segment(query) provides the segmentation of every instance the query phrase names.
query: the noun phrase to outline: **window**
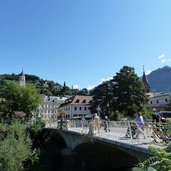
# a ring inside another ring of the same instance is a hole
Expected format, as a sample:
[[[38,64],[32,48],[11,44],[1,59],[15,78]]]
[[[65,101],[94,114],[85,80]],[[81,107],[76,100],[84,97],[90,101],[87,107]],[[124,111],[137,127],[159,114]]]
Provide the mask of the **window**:
[[[87,109],[85,106],[84,108],[85,112]]]
[[[157,100],[157,103],[159,103],[159,100]]]
[[[80,107],[80,110],[82,110],[82,107]]]
[[[85,98],[82,102],[82,103],[86,103],[86,102]]]
[[[75,107],[75,110],[77,110],[77,107]]]
[[[79,99],[78,98],[75,102],[75,103],[79,103]]]

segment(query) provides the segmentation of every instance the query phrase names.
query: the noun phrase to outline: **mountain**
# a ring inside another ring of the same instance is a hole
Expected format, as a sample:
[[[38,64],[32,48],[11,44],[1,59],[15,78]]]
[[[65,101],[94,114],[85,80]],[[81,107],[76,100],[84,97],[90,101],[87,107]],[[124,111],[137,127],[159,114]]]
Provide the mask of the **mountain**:
[[[164,68],[160,68],[153,71],[148,75],[147,74],[147,78],[149,82],[151,89],[152,92],[171,92],[171,67],[167,66],[162,67]]]
[[[33,75],[25,74],[27,83],[31,83],[35,85],[40,91],[41,93],[45,93],[47,95],[60,95],[61,93],[61,88],[63,88],[65,87],[65,94],[69,95],[73,93],[76,94],[80,94],[84,95],[85,93],[84,91],[80,90],[76,90],[72,89],[72,91],[69,87],[65,86],[63,86],[58,83],[52,82],[54,81],[44,80],[42,79],[37,76]],[[151,88],[151,92],[163,92],[167,93],[170,92],[171,94],[171,67],[167,66],[162,67],[164,68],[160,68],[153,71],[149,74],[148,73],[147,78]],[[3,80],[19,81],[19,75],[17,75],[13,73],[14,74],[0,74],[0,85],[3,84]],[[44,85],[46,82],[48,87],[45,88]],[[142,79],[142,77],[139,78]],[[76,92],[77,91],[79,92]]]

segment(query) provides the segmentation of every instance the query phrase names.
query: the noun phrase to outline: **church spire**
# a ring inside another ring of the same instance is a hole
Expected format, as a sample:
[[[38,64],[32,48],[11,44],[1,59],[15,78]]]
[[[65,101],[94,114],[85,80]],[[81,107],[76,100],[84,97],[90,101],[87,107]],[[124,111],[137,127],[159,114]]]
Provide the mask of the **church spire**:
[[[25,86],[25,82],[26,82],[25,76],[23,70],[23,68],[21,72],[19,75],[19,82],[20,86]]]
[[[143,71],[142,82],[143,82],[147,93],[151,92],[150,91],[150,85],[148,81],[147,77],[145,73],[144,64],[143,66]]]

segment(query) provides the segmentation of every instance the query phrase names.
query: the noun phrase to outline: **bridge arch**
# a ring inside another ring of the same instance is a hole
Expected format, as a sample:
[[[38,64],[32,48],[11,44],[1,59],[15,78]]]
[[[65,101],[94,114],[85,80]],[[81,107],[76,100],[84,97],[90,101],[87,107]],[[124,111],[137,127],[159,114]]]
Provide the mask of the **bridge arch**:
[[[147,149],[142,148],[128,144],[123,143],[116,141],[103,138],[98,138],[100,137],[86,135],[82,133],[70,131],[71,130],[59,130],[55,129],[52,131],[56,131],[61,137],[65,143],[68,150],[75,160],[73,161],[78,161],[82,166],[86,166],[87,167],[91,165],[91,167],[98,168],[96,167],[103,168],[107,168],[105,167],[114,168],[122,168],[131,167],[137,164],[147,158],[151,156],[151,154],[149,154]],[[85,169],[89,171],[90,168]]]
[[[73,151],[73,155],[77,158],[78,162],[82,163],[86,168],[87,166],[86,170],[88,170],[94,168],[103,170],[107,170],[113,168],[113,169],[122,168],[126,168],[131,167],[139,163],[139,160],[134,156],[120,149],[109,144],[104,143],[97,141],[95,142],[86,142],[78,145]]]

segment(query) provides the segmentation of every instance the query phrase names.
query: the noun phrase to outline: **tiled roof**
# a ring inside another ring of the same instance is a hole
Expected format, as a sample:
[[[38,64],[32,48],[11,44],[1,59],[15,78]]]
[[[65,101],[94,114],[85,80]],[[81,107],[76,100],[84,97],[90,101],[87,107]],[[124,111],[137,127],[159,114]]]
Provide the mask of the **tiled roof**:
[[[44,100],[44,102],[57,100],[60,101],[64,101],[68,98],[67,97],[53,96],[43,96]]]
[[[147,93],[147,94],[150,98],[155,97],[169,96],[171,96],[171,93]]]
[[[85,104],[86,105],[90,103],[91,100],[92,102],[92,96],[86,96],[80,95],[76,95],[71,97],[64,101],[66,102],[62,103],[60,107],[65,106],[69,104]]]
[[[89,104],[92,99],[92,96],[84,96],[76,95],[71,103],[72,104]]]

